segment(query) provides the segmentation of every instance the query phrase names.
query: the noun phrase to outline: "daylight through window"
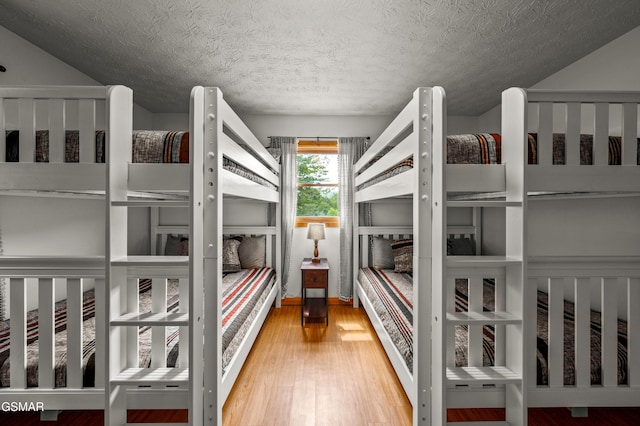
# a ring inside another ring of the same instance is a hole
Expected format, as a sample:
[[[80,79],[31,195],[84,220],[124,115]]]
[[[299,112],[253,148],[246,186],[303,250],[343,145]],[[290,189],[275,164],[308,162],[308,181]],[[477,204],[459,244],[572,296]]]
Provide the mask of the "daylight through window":
[[[327,227],[338,226],[338,158],[337,141],[315,141],[299,140],[297,154],[298,172],[298,197],[296,226],[305,226],[310,222],[318,222],[325,223]]]

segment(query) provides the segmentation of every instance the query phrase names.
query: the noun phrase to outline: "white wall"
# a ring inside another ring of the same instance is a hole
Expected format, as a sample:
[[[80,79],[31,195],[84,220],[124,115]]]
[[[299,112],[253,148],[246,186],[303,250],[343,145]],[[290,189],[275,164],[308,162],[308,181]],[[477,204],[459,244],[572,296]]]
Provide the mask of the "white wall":
[[[640,72],[640,26],[618,38],[532,86],[531,89],[558,90],[607,90],[640,91]],[[500,132],[500,107],[499,105],[479,117],[478,122],[480,130],[484,132]]]
[[[615,255],[640,256],[640,197],[624,199],[581,199],[545,201],[533,201],[529,203],[529,253],[534,256],[573,255]],[[640,91],[640,26],[536,84],[531,88],[554,90],[613,90]],[[492,209],[483,216],[484,232],[484,242],[488,250],[495,252],[502,251],[504,246],[504,215]],[[480,132],[500,132],[500,107],[498,106],[479,117]],[[610,129],[613,135],[620,126],[619,118],[612,112]],[[560,121],[561,110],[554,113],[554,130],[562,133]],[[583,128],[583,132],[590,133],[593,129]],[[536,121],[530,116],[531,123]]]
[[[60,242],[66,239],[69,243],[62,248],[90,255],[104,253],[104,210],[103,203],[89,200],[65,199],[55,199],[0,196],[0,224],[3,234],[5,254],[27,254],[37,246],[42,253],[55,252],[61,249]],[[98,85],[102,84],[65,63],[0,25],[0,61],[7,71],[0,74],[0,85]],[[134,128],[150,128],[152,124],[153,114],[138,105],[134,105]],[[47,224],[46,229],[38,245],[32,245],[31,238],[14,237],[23,230],[27,236],[35,224]],[[81,211],[84,216],[85,223],[70,233],[62,225],[68,218],[77,216]],[[58,238],[65,234],[65,239]]]

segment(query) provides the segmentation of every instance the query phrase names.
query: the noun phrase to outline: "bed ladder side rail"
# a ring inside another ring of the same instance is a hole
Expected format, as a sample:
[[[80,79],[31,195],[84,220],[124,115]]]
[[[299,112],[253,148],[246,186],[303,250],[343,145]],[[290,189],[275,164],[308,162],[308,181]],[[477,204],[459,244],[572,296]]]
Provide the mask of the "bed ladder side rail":
[[[437,158],[444,142],[446,123],[446,104],[444,91],[441,87],[428,88],[424,87],[416,90],[413,97],[414,107],[412,111],[413,129],[417,142],[414,147],[413,156],[415,165],[413,200],[413,238],[414,248],[413,265],[414,283],[414,320],[413,329],[414,345],[413,364],[414,384],[413,407],[413,425],[429,425],[433,414],[439,412],[438,401],[442,395],[438,386],[432,386],[432,378],[437,381],[438,370],[429,367],[433,365],[432,340],[437,333],[433,328],[434,322],[432,312],[432,294],[436,277],[442,274],[442,263],[439,258],[441,252],[433,249],[434,240],[438,240],[438,231],[444,236],[446,225],[439,222],[445,220],[438,200],[444,190],[444,184],[440,178],[443,173],[444,168]]]
[[[198,264],[196,268],[202,267],[202,277],[204,285],[204,299],[209,307],[206,312],[204,332],[204,401],[203,424],[218,426],[222,425],[222,317],[221,313],[222,289],[222,221],[223,213],[222,206],[223,190],[221,177],[223,172],[222,160],[223,152],[223,126],[224,114],[221,114],[224,107],[222,92],[217,88],[205,87],[204,92],[204,135],[201,148],[204,175],[202,183],[198,183],[201,189],[198,195],[194,187],[194,197],[202,199],[202,208],[198,214],[202,219],[202,234],[204,238],[202,244],[202,265]],[[194,185],[198,175],[194,170]],[[199,220],[194,216],[194,221]],[[198,210],[194,206],[194,212]]]
[[[526,345],[525,332],[527,321],[533,313],[527,311],[525,303],[525,290],[527,282],[527,239],[526,235],[527,195],[526,169],[527,159],[526,139],[527,123],[527,93],[520,89],[508,89],[502,93],[502,131],[508,140],[519,141],[515,146],[506,147],[503,152],[503,161],[506,166],[506,200],[507,204],[505,219],[505,253],[507,258],[513,260],[507,264],[504,288],[504,307],[496,306],[496,310],[504,309],[522,322],[504,326],[504,362],[506,367],[518,377],[519,381],[505,384],[505,419],[511,425],[527,425],[527,407],[526,388],[527,380],[525,364],[526,353],[530,352]],[[496,302],[500,300],[496,292]]]
[[[461,256],[447,253],[446,238],[442,229],[434,230],[433,302],[434,306],[433,320],[434,340],[434,368],[438,368],[438,375],[434,377],[434,411],[439,408],[432,424],[445,424],[447,407],[481,408],[493,403],[488,396],[497,389],[504,389],[502,405],[505,409],[505,422],[513,426],[524,426],[527,422],[527,415],[524,329],[527,316],[525,311],[526,253],[526,186],[525,175],[526,153],[526,93],[520,89],[511,89],[502,93],[503,138],[510,142],[503,145],[503,161],[505,169],[506,199],[494,205],[505,210],[505,254],[498,255]],[[446,224],[446,208],[465,207],[483,207],[482,201],[448,204],[445,189],[440,194],[440,185],[434,185],[434,227]],[[466,364],[457,366],[455,336],[467,332]],[[495,358],[489,365],[485,365],[484,356],[485,331],[489,332],[494,329]],[[434,150],[434,181],[446,178],[435,174],[446,162],[445,152]],[[495,306],[492,312],[485,311],[485,293],[493,290]],[[437,264],[442,271],[438,276],[436,273],[436,250],[444,260]],[[471,400],[461,400],[461,395],[468,395],[469,390],[479,396]],[[457,294],[458,290],[463,291],[466,282],[466,300]],[[437,384],[442,395],[437,395],[435,388]]]

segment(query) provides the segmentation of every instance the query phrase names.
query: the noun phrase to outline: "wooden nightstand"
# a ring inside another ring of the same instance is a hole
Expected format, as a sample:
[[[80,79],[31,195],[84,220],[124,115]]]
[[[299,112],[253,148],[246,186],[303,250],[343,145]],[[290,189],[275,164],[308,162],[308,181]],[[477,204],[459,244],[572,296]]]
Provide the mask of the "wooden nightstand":
[[[328,281],[329,267],[328,260],[323,257],[319,263],[312,263],[310,258],[305,258],[301,264],[302,282],[302,290],[301,321],[304,327],[305,318],[325,318],[327,326],[328,324]],[[307,289],[324,289],[324,297],[307,297],[306,292]]]

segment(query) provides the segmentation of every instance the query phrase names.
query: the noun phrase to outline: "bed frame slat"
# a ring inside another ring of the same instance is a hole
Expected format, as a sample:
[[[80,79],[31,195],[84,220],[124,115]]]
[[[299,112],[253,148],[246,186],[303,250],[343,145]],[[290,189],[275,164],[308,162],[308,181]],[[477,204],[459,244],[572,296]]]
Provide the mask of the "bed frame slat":
[[[97,278],[94,283],[95,293],[95,325],[96,323],[95,336],[96,340],[95,345],[95,387],[99,389],[105,389],[105,374],[106,332],[105,334],[106,326],[105,328],[106,317],[105,282],[104,278]]]
[[[554,388],[563,387],[563,377],[564,321],[563,322],[564,314],[564,279],[560,278],[550,278],[548,282],[548,295],[549,309],[548,328],[549,336],[548,359],[549,367],[549,387]]]
[[[112,318],[123,313],[135,313],[139,312],[139,281],[135,278],[127,277],[125,288],[120,286],[121,297],[119,302],[120,310],[116,315],[112,315]],[[127,343],[119,349],[127,354],[123,356],[125,363],[124,368],[134,368],[139,366],[139,331],[138,327],[127,327],[123,332]],[[113,345],[113,338],[111,343]]]
[[[162,326],[154,326],[152,329],[151,365],[152,368],[166,367],[166,327]],[[152,296],[152,312],[157,313],[167,313],[167,279],[154,278],[152,281],[151,298]]]
[[[65,160],[65,136],[66,122],[65,99],[49,99],[49,162],[54,163],[63,163]]]
[[[624,103],[623,106],[622,141],[622,165],[637,165],[638,114],[637,116],[638,107],[638,103]]]
[[[503,325],[494,325],[494,341],[495,365],[505,365],[506,361],[506,327]],[[501,276],[494,277],[495,283],[495,289],[494,293],[495,307],[496,312],[506,312],[506,282],[505,278]]]
[[[82,99],[78,101],[79,105],[79,136],[80,140],[79,145],[79,163],[95,163],[96,153],[96,148],[95,143],[96,139],[95,135],[96,127],[96,116],[95,118],[96,103],[94,99]]]
[[[591,279],[587,278],[577,278],[574,280],[575,314],[575,367],[576,379],[575,383],[578,388],[585,388],[591,386],[591,373],[590,366],[591,362],[590,321],[590,291]]]
[[[10,356],[10,387],[13,389],[26,389],[27,380],[26,375],[26,293],[27,295],[25,279],[21,278],[10,278],[10,295],[11,299],[10,308],[10,345],[11,349]]]
[[[82,298],[83,282],[80,278],[69,278],[67,281],[67,387],[71,389],[77,389],[82,388],[82,364],[83,342],[82,330],[83,306]]]
[[[618,351],[617,326],[618,317],[617,312],[617,278],[602,278],[601,283],[602,306],[601,325],[602,339],[601,343],[602,351],[602,386],[609,387],[617,386],[617,355]]]
[[[455,343],[456,325],[454,325],[447,330],[445,360],[446,366],[451,368],[455,367]],[[446,312],[455,312],[455,278],[449,276],[446,278],[447,282],[446,291],[447,291],[446,298]]]
[[[594,129],[593,152],[593,165],[604,166],[608,165],[609,130],[609,105],[606,103],[596,103],[595,106]]]
[[[36,122],[35,105],[34,99],[26,98],[21,98],[18,103],[19,107],[19,115],[18,119],[19,123],[19,161],[31,163],[35,161]]]
[[[481,367],[483,363],[483,356],[482,352],[483,346],[483,325],[473,324],[468,326],[468,366],[473,367]],[[473,276],[468,279],[468,294],[469,312],[483,312],[483,277]]]
[[[179,312],[184,313],[189,313],[189,280],[185,278],[181,278],[179,281]],[[188,344],[182,344],[178,354],[178,364],[180,368],[187,368],[189,365],[189,351],[190,349]],[[179,337],[181,342],[189,342],[189,326],[181,326],[179,329]]]
[[[525,300],[528,301],[525,311],[525,315],[530,315],[531,321],[524,321],[525,333],[526,363],[525,367],[526,371],[526,377],[531,378],[528,387],[535,388],[536,383],[534,378],[537,377],[537,369],[536,365],[537,357],[536,352],[533,348],[537,348],[537,329],[538,325],[537,304],[537,292],[540,284],[542,287],[541,278],[529,277],[526,285],[524,289],[525,293]]]
[[[571,165],[580,165],[580,131],[581,109],[581,104],[576,102],[570,102],[566,104],[566,123],[565,146],[565,152],[566,164]]]
[[[538,164],[543,165],[552,165],[553,150],[552,147],[553,125],[553,104],[550,102],[541,102],[539,105],[539,124],[537,144],[538,158]]]
[[[640,298],[640,278],[628,278],[627,299],[628,325],[627,332],[628,351],[627,360],[636,360],[640,359],[640,309],[638,309],[637,302]],[[628,362],[629,385],[633,388],[640,388],[640,364],[637,362]]]
[[[48,278],[40,278],[38,284],[38,338],[39,354],[38,377],[38,388],[51,389],[55,388],[55,342],[54,338],[55,332],[55,314],[54,310],[55,298],[55,280]]]

